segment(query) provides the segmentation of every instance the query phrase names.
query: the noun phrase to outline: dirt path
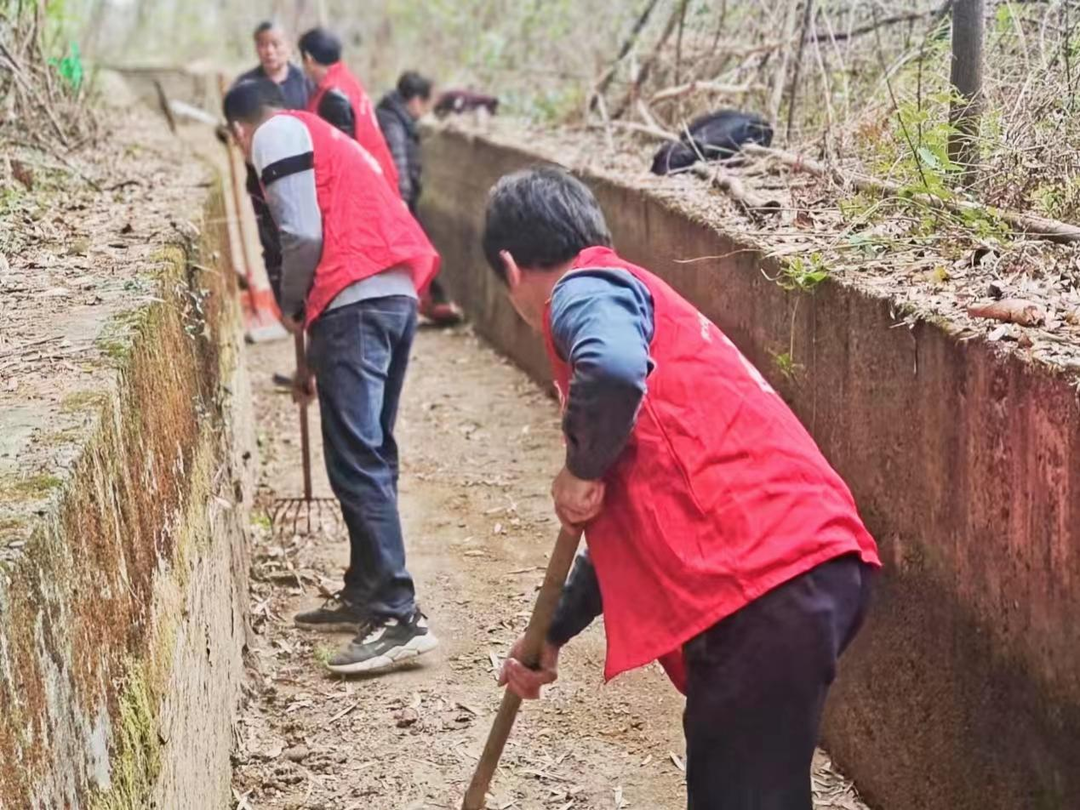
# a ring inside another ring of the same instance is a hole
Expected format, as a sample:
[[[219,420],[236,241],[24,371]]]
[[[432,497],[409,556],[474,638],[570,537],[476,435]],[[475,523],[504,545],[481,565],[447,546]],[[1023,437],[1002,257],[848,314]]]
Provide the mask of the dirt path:
[[[452,332],[420,332],[398,423],[403,457],[401,493],[410,567],[441,647],[414,667],[376,679],[345,680],[325,673],[317,661],[348,636],[318,636],[294,630],[290,620],[295,610],[319,602],[319,589],[337,589],[348,552],[344,534],[276,543],[261,528],[253,555],[253,617],[257,639],[247,704],[240,719],[234,784],[238,807],[391,810],[457,808],[499,700],[493,672],[526,621],[556,529],[546,492],[561,459],[556,407],[529,380],[463,329]],[[565,649],[560,681],[522,714],[495,780],[489,807],[519,809],[684,808],[680,697],[655,665],[602,686],[603,633],[596,625]],[[266,498],[301,492],[295,409],[287,396],[272,389],[270,374],[291,368],[291,342],[254,347],[249,356],[254,381]],[[814,780],[820,808],[859,809],[850,790],[822,758]],[[330,494],[317,452],[315,494]]]

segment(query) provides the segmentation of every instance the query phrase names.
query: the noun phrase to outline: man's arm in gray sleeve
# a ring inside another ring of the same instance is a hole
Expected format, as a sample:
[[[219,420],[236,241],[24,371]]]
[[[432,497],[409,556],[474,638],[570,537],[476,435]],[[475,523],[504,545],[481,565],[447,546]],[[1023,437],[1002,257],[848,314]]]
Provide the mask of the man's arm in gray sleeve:
[[[256,131],[252,146],[252,160],[265,189],[267,202],[280,236],[282,259],[281,288],[281,309],[286,316],[300,318],[321,257],[323,237],[322,220],[317,198],[312,140],[306,126],[298,119],[282,115],[270,119]]]

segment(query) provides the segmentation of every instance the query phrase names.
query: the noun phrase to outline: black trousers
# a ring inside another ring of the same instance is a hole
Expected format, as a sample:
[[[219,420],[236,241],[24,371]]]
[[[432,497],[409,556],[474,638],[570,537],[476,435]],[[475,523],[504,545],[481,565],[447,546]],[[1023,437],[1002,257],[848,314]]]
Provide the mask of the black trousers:
[[[826,562],[769,592],[683,645],[687,672],[687,703],[683,722],[687,743],[688,810],[812,810],[810,772],[826,695],[836,673],[837,660],[858,631],[869,605],[873,571],[852,554]]]
[[[449,296],[446,291],[437,275],[431,282],[427,292],[433,304],[444,304],[449,302]],[[417,221],[426,232],[423,222],[419,214],[418,205],[418,195],[407,202],[410,211]]]

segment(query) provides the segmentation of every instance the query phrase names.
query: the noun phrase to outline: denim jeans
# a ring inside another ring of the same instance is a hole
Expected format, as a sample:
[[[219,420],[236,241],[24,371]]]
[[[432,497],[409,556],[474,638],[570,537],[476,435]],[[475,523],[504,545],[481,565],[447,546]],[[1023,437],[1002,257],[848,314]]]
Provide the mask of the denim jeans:
[[[320,408],[325,462],[332,489],[341,506],[350,541],[350,563],[345,575],[344,597],[349,601],[365,607],[378,616],[408,618],[415,608],[414,584],[405,566],[405,551],[398,505],[398,450],[393,433],[400,396],[417,321],[416,301],[403,295],[364,300],[322,313],[310,327],[309,363],[316,379]]]
[[[812,810],[811,769],[825,698],[836,673],[838,659],[859,630],[869,605],[874,572],[855,555],[846,555],[824,563],[770,591],[683,645],[688,680],[684,727],[687,743],[688,810]]]

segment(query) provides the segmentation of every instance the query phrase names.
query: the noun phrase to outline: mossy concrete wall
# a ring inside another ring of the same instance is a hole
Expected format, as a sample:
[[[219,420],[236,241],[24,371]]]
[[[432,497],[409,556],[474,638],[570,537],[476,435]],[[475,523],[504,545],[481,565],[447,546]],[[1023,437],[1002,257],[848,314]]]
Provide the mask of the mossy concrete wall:
[[[780,270],[773,262],[707,223],[696,222],[638,189],[586,176],[599,197],[620,252],[663,276],[720,326],[776,385],[850,485],[886,561],[870,623],[844,661],[825,725],[827,747],[875,805],[906,810],[1063,810],[1080,806],[1080,408],[1071,380],[980,340],[959,341],[947,324],[901,322],[888,301],[830,281],[812,295],[788,293],[767,279]],[[444,258],[444,276],[481,333],[540,380],[549,378],[542,346],[511,309],[478,248],[486,192],[500,175],[538,161],[528,151],[446,131],[427,140],[424,220]],[[792,347],[802,370],[792,379],[780,373],[774,358]]]
[[[92,411],[91,425],[72,465],[34,481],[19,479],[0,489],[0,730],[0,808],[204,808],[229,806],[233,711],[239,699],[243,653],[247,640],[246,534],[255,469],[253,428],[232,271],[227,265],[224,208],[220,188],[214,186],[196,238],[173,235],[157,257],[157,294],[114,324],[100,324],[98,345],[109,368],[102,370],[100,390],[85,392],[64,406]]]

